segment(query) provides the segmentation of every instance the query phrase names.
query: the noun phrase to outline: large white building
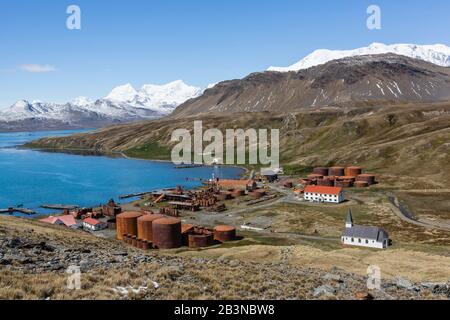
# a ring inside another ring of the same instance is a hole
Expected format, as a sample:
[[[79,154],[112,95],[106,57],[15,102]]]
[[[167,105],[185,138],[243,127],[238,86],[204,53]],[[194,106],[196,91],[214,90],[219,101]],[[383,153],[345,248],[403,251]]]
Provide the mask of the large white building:
[[[331,203],[340,203],[344,201],[345,197],[343,188],[338,187],[318,186],[307,186],[304,191],[304,200],[312,202]]]
[[[346,228],[341,237],[342,243],[348,245],[366,247],[381,249],[385,249],[388,248],[390,242],[388,233],[383,229],[378,227],[368,226],[364,226],[354,225],[353,220],[352,213],[350,209],[346,221]]]

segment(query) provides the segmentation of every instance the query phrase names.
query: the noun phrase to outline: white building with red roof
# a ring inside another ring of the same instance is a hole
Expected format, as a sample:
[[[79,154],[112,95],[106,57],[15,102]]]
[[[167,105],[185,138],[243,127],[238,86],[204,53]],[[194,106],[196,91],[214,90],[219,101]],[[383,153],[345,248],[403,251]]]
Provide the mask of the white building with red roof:
[[[96,219],[91,218],[87,218],[83,220],[83,226],[86,230],[87,229],[94,231],[97,231],[102,230],[107,228],[107,223],[100,221]]]
[[[306,186],[304,193],[304,200],[309,202],[332,203],[340,203],[345,200],[345,196],[343,188],[339,187],[317,186]]]

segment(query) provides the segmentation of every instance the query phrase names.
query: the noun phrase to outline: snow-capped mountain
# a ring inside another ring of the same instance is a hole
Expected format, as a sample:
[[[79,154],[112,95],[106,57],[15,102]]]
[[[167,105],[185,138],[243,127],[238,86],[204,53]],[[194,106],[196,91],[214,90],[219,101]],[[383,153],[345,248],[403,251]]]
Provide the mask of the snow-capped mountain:
[[[202,94],[203,90],[199,88],[187,85],[183,81],[179,80],[163,85],[154,85],[150,84],[144,85],[141,89],[137,91],[129,84],[117,87],[106,97],[103,99],[116,103],[125,103],[134,107],[148,109],[166,115],[170,113],[179,105],[192,98],[197,97]]]
[[[68,103],[63,104],[47,103],[36,101],[31,102],[20,100],[8,108],[0,110],[0,129],[5,128],[10,130],[22,129],[25,125],[39,128],[49,123],[56,127],[60,124],[65,127],[101,126],[113,123],[134,121],[142,119],[150,119],[162,117],[168,115],[179,105],[188,100],[200,96],[203,91],[199,88],[187,85],[183,81],[179,80],[163,85],[145,85],[137,91],[129,84],[114,88],[106,97],[94,101],[85,97],[79,97]]]
[[[356,56],[382,54],[392,53],[422,60],[444,67],[450,67],[450,47],[442,44],[430,45],[400,44],[387,45],[380,43],[374,43],[369,46],[352,50],[331,50],[323,49],[317,50],[298,62],[288,67],[272,67],[268,68],[268,71],[286,72],[293,71],[297,71],[324,64],[330,61],[348,57]]]

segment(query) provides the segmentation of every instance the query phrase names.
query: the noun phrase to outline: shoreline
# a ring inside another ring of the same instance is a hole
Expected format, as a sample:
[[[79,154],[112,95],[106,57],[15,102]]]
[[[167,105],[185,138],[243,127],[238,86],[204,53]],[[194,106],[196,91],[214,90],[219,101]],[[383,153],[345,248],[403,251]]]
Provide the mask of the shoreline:
[[[143,161],[157,163],[173,163],[169,160],[153,159],[146,159],[131,157],[127,155],[123,152],[105,151],[101,151],[93,149],[72,148],[62,149],[40,148],[36,148],[28,147],[26,145],[22,145],[10,146],[10,148],[20,149],[25,150],[55,153],[68,154],[72,151],[75,153],[71,155],[77,155],[76,152],[79,152],[79,155],[84,155],[81,153],[86,152],[92,153],[98,156],[103,157],[115,158],[117,159],[121,158],[129,160]],[[61,212],[50,212],[44,213],[40,212],[36,212],[33,216],[29,216],[25,217],[33,220],[37,220],[45,217],[52,216],[57,216],[61,214]],[[249,169],[245,167],[233,165],[219,165],[216,167],[222,167],[235,168],[243,171],[238,173],[238,177],[242,178],[250,173]],[[139,196],[135,199],[129,199],[129,201],[120,202],[125,205],[130,204],[138,200]],[[201,167],[206,167],[213,168],[213,165],[204,165]],[[23,217],[20,215],[11,215],[17,217]]]

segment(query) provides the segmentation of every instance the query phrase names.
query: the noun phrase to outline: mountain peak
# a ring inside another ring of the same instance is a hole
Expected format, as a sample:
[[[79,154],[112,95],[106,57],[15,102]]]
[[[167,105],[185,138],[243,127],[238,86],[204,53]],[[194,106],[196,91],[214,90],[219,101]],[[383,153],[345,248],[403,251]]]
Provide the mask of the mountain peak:
[[[298,62],[288,67],[270,67],[268,71],[286,72],[293,71],[297,71],[324,64],[330,61],[348,57],[367,55],[374,55],[391,53],[421,60],[445,67],[450,67],[450,47],[442,44],[430,45],[404,44],[396,44],[388,45],[375,42],[366,47],[364,47],[352,50],[336,50],[320,49],[315,51]]]
[[[113,89],[107,97],[104,98],[107,100],[123,102],[132,101],[135,97],[137,94],[137,92],[131,84],[128,83],[117,87]]]
[[[86,106],[92,104],[93,102],[92,100],[86,97],[82,96],[75,98],[72,103],[73,104],[77,106]]]

